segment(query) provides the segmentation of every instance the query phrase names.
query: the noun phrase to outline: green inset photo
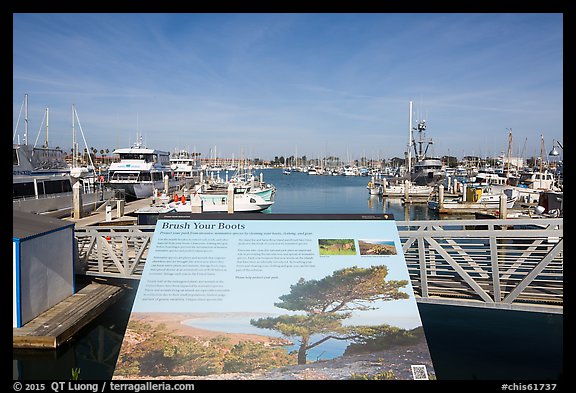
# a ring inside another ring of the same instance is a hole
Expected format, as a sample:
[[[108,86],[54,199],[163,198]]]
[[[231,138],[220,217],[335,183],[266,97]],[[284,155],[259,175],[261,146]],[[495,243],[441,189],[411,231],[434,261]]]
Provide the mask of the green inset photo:
[[[319,253],[321,256],[326,255],[356,255],[356,249],[354,239],[318,239],[319,247]]]

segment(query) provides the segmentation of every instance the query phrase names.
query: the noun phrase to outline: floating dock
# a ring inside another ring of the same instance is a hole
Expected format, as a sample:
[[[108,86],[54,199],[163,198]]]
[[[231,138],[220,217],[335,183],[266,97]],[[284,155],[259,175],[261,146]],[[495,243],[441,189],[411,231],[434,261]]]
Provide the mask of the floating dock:
[[[13,348],[55,349],[70,338],[81,329],[102,313],[108,307],[119,299],[123,293],[123,289],[119,286],[97,283],[93,282],[30,321],[20,328],[13,328]]]
[[[108,226],[112,226],[135,225],[138,217],[130,215],[137,210],[152,205],[153,197],[147,197],[149,198],[140,199],[128,202],[124,202],[121,211],[118,208],[118,204],[115,203],[111,204],[113,210],[108,217],[106,211],[105,206],[92,213],[81,218],[76,218],[68,217],[63,219],[63,220],[75,223],[76,227],[97,226],[105,225]]]

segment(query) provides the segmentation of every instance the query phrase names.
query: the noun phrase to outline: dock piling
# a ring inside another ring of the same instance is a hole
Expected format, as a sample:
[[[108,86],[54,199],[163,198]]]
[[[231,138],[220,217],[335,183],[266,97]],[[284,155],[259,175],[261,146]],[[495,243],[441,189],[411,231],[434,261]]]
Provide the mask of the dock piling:
[[[506,219],[507,217],[507,198],[506,194],[502,193],[500,194],[499,203],[499,209],[500,215],[499,213],[499,218]]]
[[[234,212],[234,186],[231,184],[228,185],[227,194],[227,210],[229,214],[233,214]]]

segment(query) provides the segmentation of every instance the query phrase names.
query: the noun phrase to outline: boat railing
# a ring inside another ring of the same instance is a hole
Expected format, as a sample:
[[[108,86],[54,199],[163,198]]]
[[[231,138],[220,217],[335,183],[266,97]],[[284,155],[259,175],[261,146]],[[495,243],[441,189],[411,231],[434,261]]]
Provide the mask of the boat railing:
[[[563,218],[539,219],[532,219],[397,221],[397,227],[417,302],[552,313],[563,313]],[[140,279],[148,254],[154,231],[155,225],[105,226],[76,228],[75,235],[77,246],[77,273],[93,276]]]

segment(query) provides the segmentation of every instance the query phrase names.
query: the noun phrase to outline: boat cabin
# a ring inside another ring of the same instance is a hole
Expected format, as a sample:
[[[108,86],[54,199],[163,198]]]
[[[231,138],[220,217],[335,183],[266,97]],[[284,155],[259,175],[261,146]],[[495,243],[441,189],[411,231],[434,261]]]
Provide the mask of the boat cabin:
[[[552,188],[554,184],[555,180],[553,174],[546,171],[545,173],[539,172],[527,172],[521,173],[519,181],[518,186],[533,189],[543,189],[547,190]]]

